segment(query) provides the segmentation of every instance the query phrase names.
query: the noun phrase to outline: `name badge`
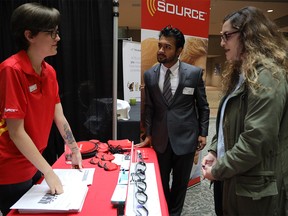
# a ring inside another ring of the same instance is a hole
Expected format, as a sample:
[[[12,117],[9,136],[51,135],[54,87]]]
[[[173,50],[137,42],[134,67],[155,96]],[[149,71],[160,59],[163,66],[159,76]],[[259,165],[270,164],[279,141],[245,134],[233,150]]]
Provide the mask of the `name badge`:
[[[37,85],[35,84],[30,86],[29,87],[29,91],[32,92],[36,90],[37,90]]]
[[[184,88],[182,93],[186,95],[193,95],[194,93],[194,88],[186,87]]]

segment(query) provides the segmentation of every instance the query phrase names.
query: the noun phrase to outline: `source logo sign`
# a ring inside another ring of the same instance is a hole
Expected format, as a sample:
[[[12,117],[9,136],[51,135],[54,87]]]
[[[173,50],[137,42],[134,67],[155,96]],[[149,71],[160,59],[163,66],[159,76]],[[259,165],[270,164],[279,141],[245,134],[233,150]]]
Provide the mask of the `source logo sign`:
[[[142,29],[146,29],[159,30],[165,26],[169,24],[178,28],[186,35],[192,35],[207,38],[209,29],[209,20],[210,0],[142,0],[142,24],[141,22]]]

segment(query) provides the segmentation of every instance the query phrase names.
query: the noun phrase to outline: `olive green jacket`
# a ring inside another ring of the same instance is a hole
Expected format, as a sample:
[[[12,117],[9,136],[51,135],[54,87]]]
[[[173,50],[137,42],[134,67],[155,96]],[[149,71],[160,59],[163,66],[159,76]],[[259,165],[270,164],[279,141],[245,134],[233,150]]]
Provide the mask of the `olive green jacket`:
[[[273,78],[271,72],[259,66],[259,82],[264,88],[258,89],[255,95],[246,86],[245,81],[233,94],[227,103],[223,120],[223,127],[225,154],[216,164],[212,169],[212,174],[217,180],[224,181],[223,195],[224,201],[227,205],[240,197],[246,197],[252,200],[259,200],[264,197],[273,196],[278,194],[278,188],[285,177],[287,181],[288,165],[288,108],[287,101],[288,89],[287,82],[284,76],[277,79]],[[222,105],[225,97],[220,102],[216,124],[216,129],[217,133],[212,140],[211,146],[209,150],[217,153],[217,139],[219,120]]]

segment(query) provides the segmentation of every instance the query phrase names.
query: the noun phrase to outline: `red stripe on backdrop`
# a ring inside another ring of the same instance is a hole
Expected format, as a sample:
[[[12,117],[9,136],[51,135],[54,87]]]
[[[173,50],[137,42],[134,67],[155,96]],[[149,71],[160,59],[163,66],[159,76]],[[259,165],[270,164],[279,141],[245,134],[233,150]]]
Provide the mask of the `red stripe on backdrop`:
[[[142,0],[142,11],[141,28],[144,29],[156,30],[158,31],[166,25],[170,24],[178,28],[182,31],[184,35],[189,35],[199,37],[208,38],[209,29],[210,7],[210,0]]]

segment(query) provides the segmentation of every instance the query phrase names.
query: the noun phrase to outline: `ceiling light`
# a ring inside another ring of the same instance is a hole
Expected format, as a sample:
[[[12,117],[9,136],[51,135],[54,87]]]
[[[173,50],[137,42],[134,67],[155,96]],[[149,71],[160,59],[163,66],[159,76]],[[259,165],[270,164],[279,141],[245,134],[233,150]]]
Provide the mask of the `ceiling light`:
[[[268,9],[267,11],[268,13],[272,13],[273,11],[273,9]]]

